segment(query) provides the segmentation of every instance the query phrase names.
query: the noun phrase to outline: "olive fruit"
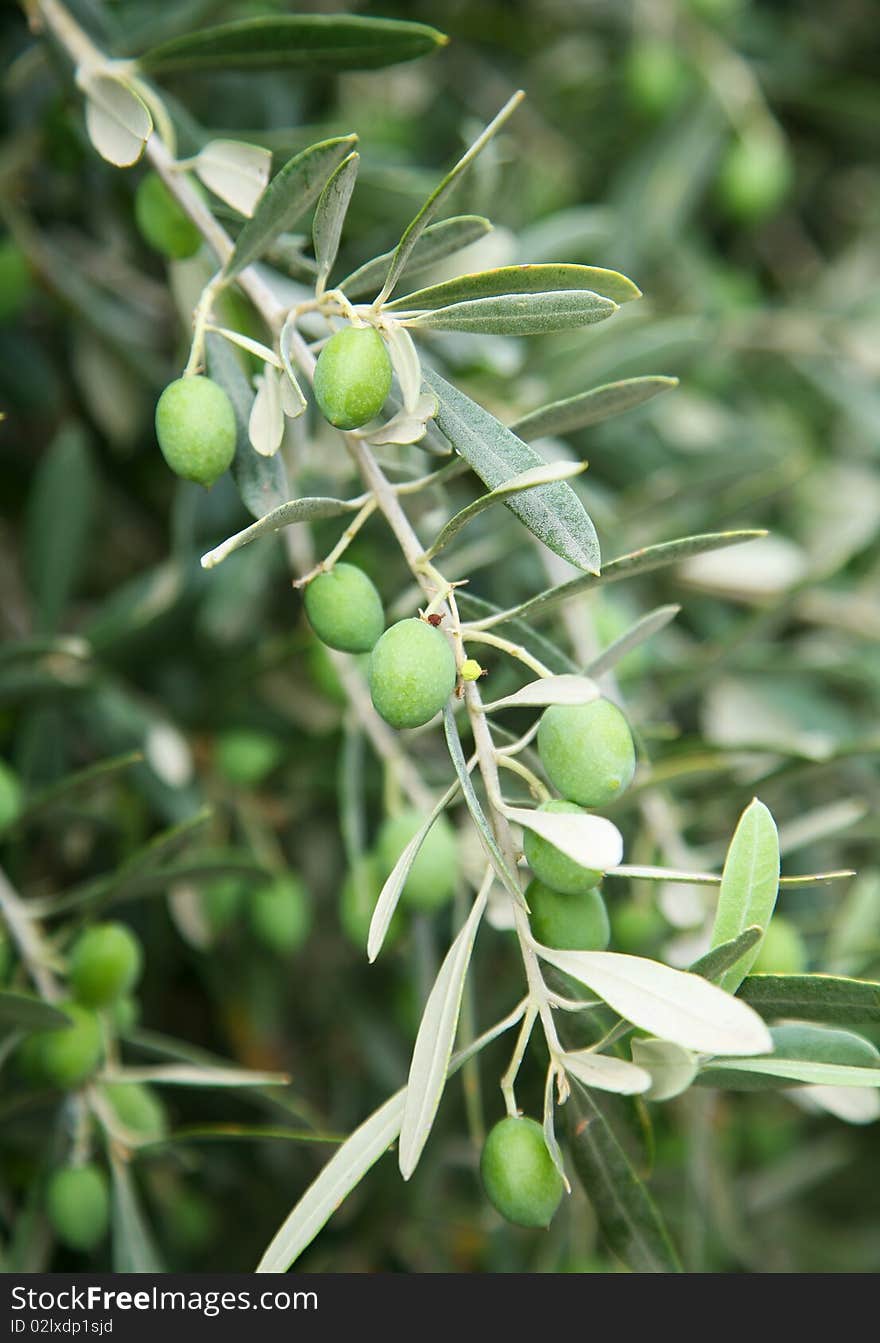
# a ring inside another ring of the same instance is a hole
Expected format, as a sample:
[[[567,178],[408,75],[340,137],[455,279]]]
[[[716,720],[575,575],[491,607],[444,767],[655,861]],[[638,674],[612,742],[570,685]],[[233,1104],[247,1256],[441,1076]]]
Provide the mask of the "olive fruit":
[[[270,951],[282,954],[296,951],[306,939],[311,923],[310,906],[305,888],[299,877],[291,873],[277,878],[270,883],[253,891],[249,910],[251,927],[257,940]]]
[[[21,810],[22,802],[22,789],[16,774],[0,759],[0,833],[16,820]]]
[[[203,915],[212,932],[218,934],[226,930],[234,921],[241,911],[245,900],[245,888],[239,877],[227,876],[218,878],[203,886],[200,895],[200,902]]]
[[[644,953],[655,944],[667,929],[667,924],[659,910],[653,905],[631,900],[623,903],[612,905],[610,920],[613,946],[616,950],[626,953]]]
[[[108,1005],[128,992],[138,979],[142,966],[142,954],[140,944],[127,927],[119,923],[103,923],[87,929],[77,940],[72,951],[69,968],[70,983],[77,1001],[93,1007]]]
[[[193,256],[199,249],[201,242],[200,232],[181,207],[158,174],[151,172],[142,177],[135,194],[134,209],[137,226],[144,240],[156,251],[171,259],[180,260]]]
[[[108,1020],[114,1032],[118,1034],[124,1034],[135,1027],[140,1018],[140,1005],[136,997],[132,995],[124,995],[111,1005],[108,1014]]]
[[[450,643],[440,630],[417,618],[409,618],[394,624],[381,635],[372,651],[368,675],[372,701],[380,716],[394,728],[412,728],[426,723],[438,713],[454,689],[456,678],[455,660]]]
[[[167,385],[157,403],[155,418],[158,443],[168,465],[178,476],[210,487],[229,467],[234,457],[236,442],[236,421],[231,401],[223,388],[205,376],[185,376]]]
[[[758,222],[775,212],[780,207],[790,188],[793,174],[790,155],[784,140],[777,133],[754,130],[732,140],[722,160],[717,179],[717,192],[720,203],[732,218],[746,224]]]
[[[382,868],[376,854],[363,854],[352,866],[345,878],[340,892],[339,917],[343,930],[351,941],[361,950],[366,946],[371,919],[383,884]],[[386,948],[399,937],[402,929],[402,919],[399,909],[393,917],[385,938]]]
[[[60,1089],[73,1089],[81,1085],[96,1069],[103,1055],[103,1040],[100,1021],[90,1009],[73,1002],[59,1004],[62,1011],[71,1018],[71,1025],[36,1033],[26,1042],[29,1068],[43,1080]]]
[[[552,705],[542,715],[537,738],[538,749],[547,777],[564,798],[587,807],[601,807],[619,796],[631,782],[635,767],[635,752],[631,733],[625,717],[619,708],[608,699],[598,699],[582,705]]]
[[[567,950],[605,950],[610,943],[610,930],[608,916],[601,892],[596,888],[577,895],[562,894],[534,879],[527,888],[526,897],[530,912],[530,923],[533,935],[540,944],[553,948]]]
[[[532,1118],[508,1116],[496,1124],[489,1133],[482,1150],[480,1166],[483,1184],[489,1200],[501,1215],[511,1222],[528,1227],[548,1227],[564,1192],[563,1180],[552,1160],[544,1138],[542,1127]]]
[[[365,653],[371,651],[384,629],[384,612],[380,595],[369,577],[357,566],[339,562],[329,571],[318,575],[307,585],[304,596],[305,611],[313,630],[323,643],[333,648],[351,653]]]
[[[244,787],[252,787],[260,784],[278,763],[283,753],[281,746],[275,738],[264,732],[244,728],[227,730],[218,736],[215,746],[215,757],[218,767],[231,783]]]
[[[345,430],[355,429],[369,422],[379,413],[391,389],[392,369],[388,352],[378,331],[371,326],[357,327],[350,326],[331,335],[316,362],[313,387],[317,403],[324,417],[335,427]]]
[[[458,867],[458,856],[455,830],[445,815],[441,814],[432,825],[411,867],[402,892],[402,900],[410,907],[421,910],[434,910],[446,903],[454,893]],[[416,810],[406,810],[385,820],[379,832],[377,848],[381,871],[387,877],[405,848],[423,824],[426,818]]]
[[[153,1090],[140,1082],[108,1083],[103,1088],[103,1094],[116,1116],[121,1126],[143,1142],[159,1141],[167,1134],[168,1122],[164,1106]]]
[[[641,40],[630,49],[624,67],[624,79],[631,102],[641,112],[648,116],[659,116],[668,111],[680,100],[689,83],[690,75],[678,48],[673,42],[659,39]]]
[[[572,896],[582,894],[596,886],[604,874],[600,871],[583,867],[562,852],[543,837],[530,830],[524,830],[523,844],[525,857],[535,876],[545,885],[560,893]],[[547,813],[586,814],[576,804],[564,800],[554,799],[541,805],[537,811]]]
[[[59,1169],[50,1178],[46,1193],[46,1205],[49,1221],[60,1241],[71,1249],[86,1251],[94,1249],[103,1239],[107,1231],[109,1220],[109,1198],[106,1176],[100,1168],[91,1163]]]
[[[806,972],[808,960],[807,950],[800,932],[796,926],[781,916],[775,915],[765,931],[760,944],[757,957],[751,969],[751,973],[800,974]]]

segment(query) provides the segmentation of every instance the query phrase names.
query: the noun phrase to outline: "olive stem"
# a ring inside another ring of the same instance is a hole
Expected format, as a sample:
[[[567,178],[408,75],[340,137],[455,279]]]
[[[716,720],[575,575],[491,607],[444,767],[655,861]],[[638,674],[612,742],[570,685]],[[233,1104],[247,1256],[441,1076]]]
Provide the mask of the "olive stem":
[[[348,548],[364,525],[376,510],[376,500],[370,495],[353,520],[343,532],[338,542],[323,560],[306,573],[293,581],[293,588],[298,589],[305,587],[316,577],[331,570]]]
[[[515,1096],[515,1083],[537,1016],[537,1008],[530,1003],[525,1014],[509,1065],[500,1083],[508,1116],[516,1118],[519,1113]]]
[[[496,750],[496,760],[499,765],[523,778],[526,782],[533,797],[540,803],[544,803],[550,799],[551,793],[535,773],[519,761],[508,755],[504,755]]]
[[[551,677],[553,673],[549,668],[520,645],[515,644],[501,636],[494,635],[484,631],[465,626],[463,630],[463,637],[468,641],[480,643],[496,648],[506,653],[516,660],[521,662],[541,678]]]

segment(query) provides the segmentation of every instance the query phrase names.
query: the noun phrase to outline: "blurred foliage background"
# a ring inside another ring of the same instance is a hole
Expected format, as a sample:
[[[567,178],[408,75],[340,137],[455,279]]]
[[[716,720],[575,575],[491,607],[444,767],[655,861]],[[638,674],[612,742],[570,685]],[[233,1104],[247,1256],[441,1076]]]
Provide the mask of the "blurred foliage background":
[[[802,933],[810,968],[879,977],[880,871],[877,854],[880,591],[880,363],[878,14],[870,0],[643,0],[526,0],[504,3],[350,5],[352,12],[423,19],[451,37],[439,55],[387,71],[331,77],[200,75],[166,81],[186,150],[214,134],[240,134],[285,156],[323,136],[357,130],[362,160],[341,267],[388,249],[445,167],[518,86],[529,100],[456,193],[454,208],[490,215],[496,227],[459,269],[528,260],[582,261],[624,270],[646,294],[604,326],[533,341],[435,336],[454,378],[504,419],[603,381],[649,372],[679,376],[680,389],[633,413],[574,436],[591,465],[582,487],[608,558],[662,539],[741,526],[768,528],[769,539],[606,590],[578,608],[572,640],[598,649],[658,602],[680,602],[681,616],[618,674],[654,783],[618,804],[631,862],[718,864],[738,814],[756,790],[780,822],[786,873],[855,867],[854,881],[782,892],[780,910]],[[183,365],[193,296],[209,272],[204,258],[166,265],[139,240],[132,198],[143,169],[114,172],[91,151],[67,67],[31,37],[20,13],[3,8],[0,295],[0,753],[22,783],[25,813],[2,838],[3,869],[27,898],[49,902],[61,954],[83,918],[110,909],[143,939],[147,966],[125,1057],[140,1062],[205,1053],[291,1074],[290,1088],[253,1094],[168,1088],[163,1095],[175,1141],[141,1149],[133,1170],[165,1264],[176,1269],[247,1269],[327,1155],[326,1139],[346,1133],[405,1078],[418,1012],[452,924],[448,914],[408,925],[392,953],[371,969],[339,917],[348,851],[373,837],[389,783],[349,718],[332,670],[305,625],[275,538],[254,544],[208,575],[197,556],[248,520],[228,478],[209,493],[173,480],[157,450],[151,416],[158,391]],[[731,1095],[694,1090],[631,1133],[634,1150],[691,1271],[866,1271],[880,1268],[880,1150],[876,1130],[805,1111],[784,1095]],[[481,1195],[462,1086],[452,1085],[416,1179],[404,1186],[391,1160],[378,1165],[301,1260],[310,1271],[609,1271],[588,1197],[577,1189],[547,1235],[502,1226]],[[87,1258],[53,1246],[40,1211],[40,1191],[65,1136],[57,1097],[14,1086],[6,1066],[0,1103],[0,1233],[12,1268],[107,1268],[108,1244]],[[282,4],[82,0],[71,7],[106,48],[128,53],[208,22],[291,8]],[[688,963],[705,907],[692,888],[628,889],[608,883],[617,946]],[[490,510],[450,558],[451,576],[470,575],[472,592],[508,605],[547,583],[541,561],[508,517]],[[474,1018],[485,1027],[517,1000],[520,970],[507,937],[487,929],[477,946]],[[381,521],[371,522],[352,550],[393,609],[413,611],[409,577]],[[309,932],[287,936],[257,911],[268,878],[293,871],[308,892]],[[498,1118],[505,1042],[483,1054],[469,1122]],[[301,450],[309,493],[334,493],[326,443],[316,425]],[[441,745],[423,735],[418,760],[431,783],[449,778]],[[68,775],[131,751],[142,757],[60,790]],[[241,299],[227,320],[259,336],[258,318]],[[524,1097],[540,1107],[540,1066],[526,1066]],[[332,522],[317,527],[318,551],[336,539]],[[507,673],[487,656],[494,691]],[[268,1127],[313,1138],[259,1136]]]

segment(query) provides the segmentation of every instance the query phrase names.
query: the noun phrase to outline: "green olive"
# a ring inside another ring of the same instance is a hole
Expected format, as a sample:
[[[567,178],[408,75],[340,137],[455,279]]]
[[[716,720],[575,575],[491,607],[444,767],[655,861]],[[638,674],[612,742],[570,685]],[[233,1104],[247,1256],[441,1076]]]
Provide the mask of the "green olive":
[[[598,887],[575,895],[562,894],[534,879],[527,888],[526,898],[530,911],[530,924],[534,936],[541,945],[564,950],[604,950],[609,946],[610,930],[607,909]]]
[[[279,954],[295,952],[306,940],[311,924],[311,911],[306,889],[298,876],[290,873],[253,891],[250,900],[250,921],[253,932],[258,941],[269,950]]]
[[[550,1156],[541,1126],[531,1118],[509,1116],[497,1123],[490,1132],[483,1147],[480,1166],[483,1185],[489,1199],[498,1212],[510,1222],[527,1227],[548,1227],[561,1200],[564,1188],[563,1181]]]
[[[110,1203],[106,1177],[103,1170],[91,1163],[57,1170],[50,1179],[46,1194],[46,1204],[49,1221],[60,1241],[71,1249],[82,1251],[92,1250],[102,1241],[108,1229]]]
[[[129,1083],[108,1083],[102,1089],[105,1098],[113,1110],[121,1126],[143,1142],[155,1142],[163,1139],[168,1130],[168,1121],[164,1106],[154,1091],[142,1083],[133,1082]]]
[[[647,904],[632,900],[612,905],[610,916],[611,932],[611,942],[615,950],[625,953],[646,954],[658,941],[666,930],[667,925],[662,915],[653,904]]]
[[[758,955],[752,967],[751,973],[788,974],[802,974],[806,972],[809,959],[805,943],[798,928],[780,915],[775,915],[765,931],[759,947]]]
[[[624,79],[631,102],[638,110],[648,116],[658,117],[669,111],[680,101],[690,82],[690,73],[682,58],[679,48],[671,41],[654,38],[639,40],[629,51],[624,66]]]
[[[95,1071],[103,1056],[103,1040],[100,1021],[91,1010],[75,1002],[68,1002],[58,1005],[71,1019],[71,1025],[34,1034],[27,1043],[29,1057],[36,1073],[50,1085],[66,1090],[78,1088]]]
[[[441,710],[455,687],[456,671],[452,648],[444,633],[418,618],[410,618],[392,625],[378,640],[372,651],[368,675],[373,704],[383,719],[395,728],[411,728],[427,723]]]
[[[230,466],[234,457],[236,444],[236,422],[232,403],[223,388],[205,376],[185,376],[169,384],[159,398],[155,418],[158,443],[168,465],[178,476],[210,487]]]
[[[732,218],[746,224],[759,222],[777,211],[788,194],[792,184],[793,170],[790,154],[784,139],[773,131],[754,130],[732,140],[722,160],[717,179],[717,190],[720,203]]]
[[[142,966],[142,953],[140,944],[127,927],[119,923],[107,923],[94,926],[81,934],[74,946],[70,959],[69,976],[72,989],[78,1001],[92,1007],[108,1005],[129,991],[138,979]]]
[[[140,1019],[140,1005],[136,997],[129,994],[121,997],[111,1004],[107,1016],[108,1020],[113,1031],[118,1034],[123,1035],[134,1028]]]
[[[545,885],[558,892],[572,896],[585,893],[596,886],[604,874],[600,871],[582,867],[537,833],[524,829],[523,840],[525,857],[535,876]],[[538,810],[545,813],[584,814],[583,809],[575,804],[564,800],[555,799],[541,805]]]
[[[246,900],[247,886],[236,876],[217,877],[202,887],[200,894],[200,903],[205,920],[216,935],[228,929],[242,911]]]
[[[454,893],[458,869],[458,855],[455,831],[446,816],[441,814],[432,825],[412,865],[402,893],[402,900],[413,909],[434,910],[448,902]],[[406,810],[385,820],[379,832],[377,848],[381,873],[387,877],[405,848],[426,820],[425,816],[414,810]]]
[[[305,611],[313,630],[323,643],[333,648],[352,653],[370,652],[384,630],[384,611],[380,595],[369,577],[357,566],[339,562],[328,572],[320,574],[309,583],[304,594]]]
[[[349,430],[363,426],[378,415],[391,389],[392,369],[388,353],[381,336],[373,327],[349,327],[332,335],[318,356],[313,383],[316,401],[324,417],[337,428]]]
[[[201,244],[201,233],[184,211],[158,174],[149,171],[141,180],[136,190],[134,206],[136,223],[143,238],[152,248],[170,259],[181,260],[192,256],[198,251]]]
[[[603,806],[618,797],[630,784],[635,770],[635,752],[631,733],[625,717],[619,708],[608,699],[598,699],[582,705],[553,705],[545,710],[539,727],[537,743],[542,763],[552,784],[568,800],[587,807]]]
[[[232,783],[242,787],[256,787],[268,776],[278,763],[283,753],[282,747],[276,739],[267,733],[249,729],[228,729],[218,736],[215,743],[215,759],[220,770]]]

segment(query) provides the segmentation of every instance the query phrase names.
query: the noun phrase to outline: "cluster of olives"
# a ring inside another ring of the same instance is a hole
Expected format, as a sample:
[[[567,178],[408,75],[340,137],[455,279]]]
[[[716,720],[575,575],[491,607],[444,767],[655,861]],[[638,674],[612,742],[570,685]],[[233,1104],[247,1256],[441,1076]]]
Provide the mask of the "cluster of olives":
[[[71,949],[66,972],[71,996],[59,1005],[70,1023],[55,1029],[35,1031],[18,1047],[18,1069],[29,1082],[68,1091],[79,1089],[94,1075],[105,1054],[105,1035],[123,1032],[135,1023],[138,1005],[131,995],[143,968],[140,943],[125,925],[109,922],[92,926],[81,934]],[[109,1197],[106,1173],[93,1161],[80,1161],[55,1171],[47,1182],[45,1207],[50,1222],[61,1243],[81,1252],[93,1249],[105,1236],[109,1218]],[[133,1145],[160,1140],[168,1130],[165,1113],[160,1101],[149,1088],[139,1083],[106,1083],[101,1086],[101,1098],[112,1111],[117,1124]]]

